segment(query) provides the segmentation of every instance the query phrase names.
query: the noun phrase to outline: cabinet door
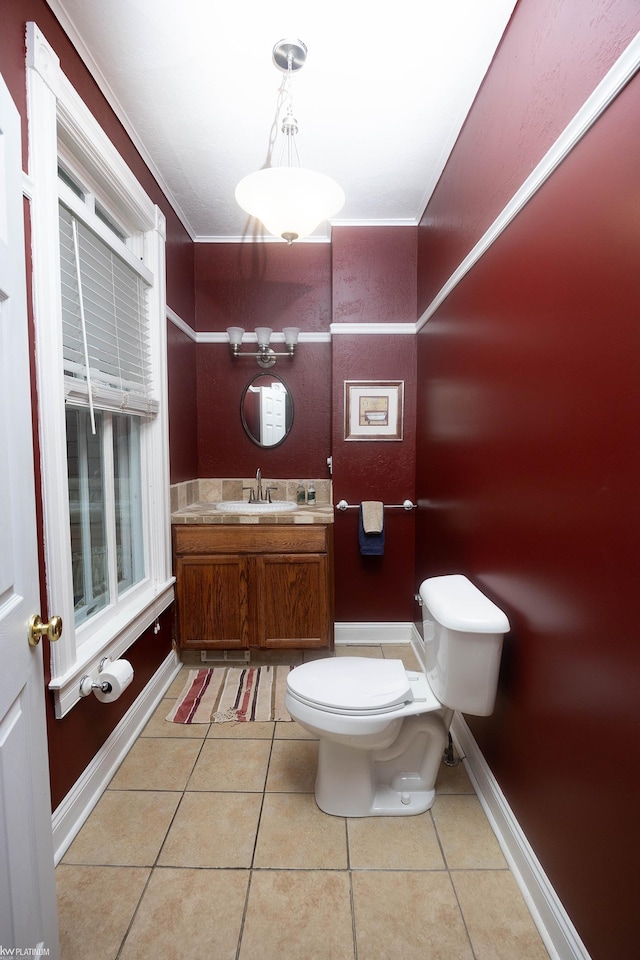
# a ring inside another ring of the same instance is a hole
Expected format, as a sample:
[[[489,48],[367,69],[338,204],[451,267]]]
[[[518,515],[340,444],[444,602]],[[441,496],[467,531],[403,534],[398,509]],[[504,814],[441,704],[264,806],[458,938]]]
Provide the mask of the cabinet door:
[[[244,557],[221,555],[202,557],[184,557],[177,560],[177,583],[179,630],[180,645],[185,648],[207,649],[217,647],[227,649],[248,647],[248,617],[247,564]]]
[[[332,627],[328,601],[329,593],[329,567],[327,555],[310,554],[290,555],[267,554],[256,558],[259,607],[257,612],[259,641],[260,646],[278,648],[313,648],[329,646]]]

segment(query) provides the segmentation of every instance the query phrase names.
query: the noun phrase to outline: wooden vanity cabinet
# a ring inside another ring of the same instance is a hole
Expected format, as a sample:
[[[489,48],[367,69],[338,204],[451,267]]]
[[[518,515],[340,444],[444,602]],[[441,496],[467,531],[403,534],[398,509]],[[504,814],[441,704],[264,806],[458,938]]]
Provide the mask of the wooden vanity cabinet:
[[[248,570],[244,557],[206,554],[190,556],[176,556],[176,570],[178,629],[178,642],[181,647],[203,649],[210,647],[237,648],[243,649],[249,646],[249,623],[246,614],[248,607]]]
[[[174,525],[173,534],[177,597],[177,632],[179,646],[186,649],[276,649],[333,648],[333,595],[332,526],[323,524],[303,525],[198,525]]]

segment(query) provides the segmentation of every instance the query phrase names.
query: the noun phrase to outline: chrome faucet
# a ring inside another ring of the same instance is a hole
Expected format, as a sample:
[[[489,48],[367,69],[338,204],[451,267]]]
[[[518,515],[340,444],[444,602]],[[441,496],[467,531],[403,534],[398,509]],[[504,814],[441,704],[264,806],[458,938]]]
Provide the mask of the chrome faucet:
[[[261,471],[259,467],[256,472],[256,490],[252,486],[242,487],[243,492],[249,490],[249,503],[272,503],[271,495],[271,491],[279,489],[277,485],[268,486],[263,491]]]

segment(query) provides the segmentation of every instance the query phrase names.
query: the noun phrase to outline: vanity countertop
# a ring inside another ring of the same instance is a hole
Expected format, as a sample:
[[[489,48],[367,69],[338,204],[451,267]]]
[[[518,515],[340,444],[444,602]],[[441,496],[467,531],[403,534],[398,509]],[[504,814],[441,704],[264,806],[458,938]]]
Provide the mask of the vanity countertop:
[[[307,505],[299,505],[296,510],[279,513],[257,514],[249,514],[227,513],[217,509],[215,502],[202,501],[190,504],[172,513],[171,518],[172,524],[320,524],[334,523],[334,508],[332,504],[322,502],[311,506]]]

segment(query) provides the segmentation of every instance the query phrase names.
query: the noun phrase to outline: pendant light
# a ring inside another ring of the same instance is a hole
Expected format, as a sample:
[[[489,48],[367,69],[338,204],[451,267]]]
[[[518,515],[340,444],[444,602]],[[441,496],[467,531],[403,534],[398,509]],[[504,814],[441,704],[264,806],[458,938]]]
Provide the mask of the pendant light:
[[[327,175],[301,167],[296,141],[298,126],[292,112],[290,85],[293,71],[301,68],[306,60],[307,48],[302,41],[280,40],[273,49],[273,60],[276,67],[286,74],[285,87],[287,106],[281,129],[284,136],[283,155],[286,147],[286,162],[274,167],[267,167],[248,175],[238,183],[235,193],[236,200],[243,210],[261,221],[269,232],[291,243],[312,233],[320,223],[334,216],[343,206],[345,198],[342,188]]]

